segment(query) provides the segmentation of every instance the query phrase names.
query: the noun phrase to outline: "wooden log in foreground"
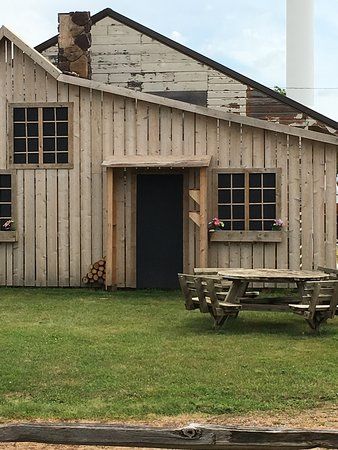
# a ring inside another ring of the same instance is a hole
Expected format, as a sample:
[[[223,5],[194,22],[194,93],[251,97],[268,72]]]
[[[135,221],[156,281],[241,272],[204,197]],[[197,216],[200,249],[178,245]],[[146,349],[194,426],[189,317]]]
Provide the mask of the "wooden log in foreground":
[[[36,424],[25,423],[21,424],[6,424],[0,425],[0,442],[29,442],[54,444],[115,446],[159,448],[192,449],[196,448],[225,450],[230,449],[244,450],[275,449],[310,449],[316,447],[331,449],[338,449],[338,430],[306,430],[298,429],[231,427],[192,424],[179,429],[116,425],[80,424]]]

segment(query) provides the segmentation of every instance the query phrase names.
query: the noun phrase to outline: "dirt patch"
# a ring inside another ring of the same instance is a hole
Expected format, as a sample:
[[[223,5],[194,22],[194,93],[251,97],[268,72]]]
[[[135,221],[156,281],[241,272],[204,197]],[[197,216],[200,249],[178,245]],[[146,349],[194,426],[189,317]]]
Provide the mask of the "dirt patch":
[[[332,405],[323,407],[318,409],[301,412],[283,412],[271,414],[267,412],[253,415],[233,416],[227,415],[211,417],[209,416],[189,416],[167,417],[158,418],[142,422],[131,421],[127,424],[135,424],[153,426],[181,427],[193,423],[210,424],[230,426],[246,426],[269,427],[301,428],[310,429],[338,429],[338,405]],[[7,444],[0,444],[0,450],[85,450],[105,450],[108,448],[118,450],[125,450],[126,447],[81,446],[63,445],[32,444],[28,443],[9,443]],[[143,450],[139,448],[128,448],[131,450]]]

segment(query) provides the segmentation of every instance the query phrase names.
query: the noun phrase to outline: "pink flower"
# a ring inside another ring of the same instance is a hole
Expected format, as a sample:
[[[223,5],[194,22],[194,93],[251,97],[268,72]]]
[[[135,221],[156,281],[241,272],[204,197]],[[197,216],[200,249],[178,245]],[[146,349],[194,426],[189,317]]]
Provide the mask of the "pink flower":
[[[282,219],[276,219],[274,225],[280,227],[282,227],[284,224]]]
[[[224,223],[218,218],[216,217],[212,219],[212,221],[208,223],[208,229],[215,231],[213,230],[223,229],[224,227]]]
[[[10,219],[8,220],[4,223],[2,227],[6,230],[8,230],[14,222],[14,221]]]

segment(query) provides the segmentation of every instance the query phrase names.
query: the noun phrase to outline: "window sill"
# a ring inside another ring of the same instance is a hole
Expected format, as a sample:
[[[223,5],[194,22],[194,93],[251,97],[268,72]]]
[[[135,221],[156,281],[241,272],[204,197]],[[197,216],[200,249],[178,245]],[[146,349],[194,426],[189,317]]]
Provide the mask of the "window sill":
[[[17,237],[17,232],[15,231],[0,231],[0,242],[15,242],[18,240]]]
[[[215,231],[209,231],[209,238],[211,242],[282,242],[283,231],[226,231],[219,230]]]
[[[46,169],[73,169],[74,167],[73,163],[57,163],[49,164],[45,163],[37,164],[18,164],[10,163],[10,168],[13,169],[27,170]]]

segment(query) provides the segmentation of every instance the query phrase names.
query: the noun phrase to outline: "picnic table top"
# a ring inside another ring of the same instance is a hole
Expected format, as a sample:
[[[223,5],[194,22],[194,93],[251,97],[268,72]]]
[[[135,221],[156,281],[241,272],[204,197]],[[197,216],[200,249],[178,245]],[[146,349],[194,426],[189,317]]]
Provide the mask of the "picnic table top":
[[[259,281],[277,281],[296,282],[315,281],[328,279],[330,278],[329,274],[319,271],[296,270],[282,269],[251,269],[229,268],[218,268],[218,275],[225,279],[232,280]]]

